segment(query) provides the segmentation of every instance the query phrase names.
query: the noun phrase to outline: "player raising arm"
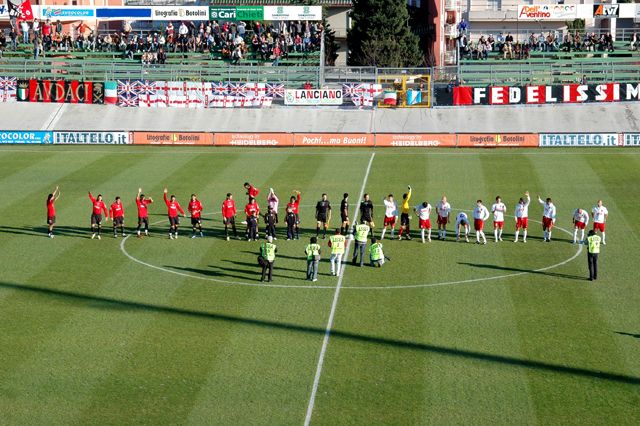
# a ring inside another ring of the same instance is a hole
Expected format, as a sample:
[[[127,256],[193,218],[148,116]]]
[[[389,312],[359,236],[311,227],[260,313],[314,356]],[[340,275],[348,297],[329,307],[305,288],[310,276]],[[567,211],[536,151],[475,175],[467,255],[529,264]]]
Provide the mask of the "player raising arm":
[[[165,203],[168,209],[168,216],[170,225],[169,236],[170,239],[178,239],[178,233],[179,219],[178,212],[182,214],[183,217],[186,217],[185,212],[177,201],[175,195],[171,195],[169,199],[167,196],[167,188],[164,188],[163,194]]]
[[[397,205],[392,194],[389,194],[386,198],[382,199],[385,206],[385,214],[383,222],[383,229],[381,233],[381,240],[383,240],[387,229],[389,226],[391,230],[390,235],[393,240],[394,235],[396,220],[398,213]]]
[[[542,226],[544,234],[544,242],[551,242],[551,237],[552,229],[555,223],[556,219],[556,208],[552,201],[552,199],[548,197],[543,201],[538,195],[538,202],[543,205],[543,211]]]
[[[196,238],[196,233],[198,229],[200,237],[203,237],[202,220],[201,213],[202,215],[203,207],[201,201],[197,198],[196,194],[192,194],[190,201],[188,205],[188,210],[191,216],[192,234],[191,238]]]
[[[93,197],[92,193],[89,190],[88,195],[92,203],[91,228],[92,235],[90,239],[95,239],[96,235],[99,240],[101,239],[101,233],[102,213],[103,211],[105,216],[108,220],[108,213],[107,208],[105,204],[102,200],[102,195],[98,194],[97,198]]]
[[[602,200],[598,200],[596,206],[592,209],[593,221],[593,231],[600,231],[602,236],[602,244],[606,246],[605,231],[605,223],[608,218],[608,210],[603,204]]]
[[[316,219],[317,223],[316,228],[316,237],[319,237],[320,228],[323,227],[323,234],[322,239],[326,239],[326,234],[331,217],[331,206],[326,193],[322,193],[321,200],[319,200],[316,205]]]
[[[117,228],[119,225],[121,233],[123,237],[125,236],[124,227],[124,209],[120,196],[116,196],[114,203],[110,206],[109,217],[111,218],[113,226],[113,232],[114,238],[117,238]]]
[[[141,228],[144,223],[144,231],[146,236],[148,236],[149,225],[148,212],[148,205],[154,202],[152,198],[145,198],[145,196],[142,192],[142,188],[139,188],[136,200],[138,215],[137,237],[140,238],[141,236]]]
[[[470,229],[468,216],[465,212],[460,212],[456,218],[456,241],[459,241],[460,237],[460,227],[464,227],[464,236],[467,243],[469,242],[468,234]]]
[[[225,227],[225,233],[227,242],[230,240],[228,228],[230,224],[234,234],[234,238],[238,238],[235,220],[237,212],[235,202],[231,193],[227,193],[225,199],[222,204],[222,211],[223,223]]]
[[[427,240],[431,243],[431,228],[430,215],[432,210],[432,206],[426,201],[415,207],[414,210],[419,219],[419,226],[421,231],[421,235],[422,243],[425,244],[425,228],[428,232]]]
[[[403,194],[401,208],[400,223],[399,240],[401,240],[403,233],[406,233],[406,239],[409,240],[411,239],[410,234],[410,205],[409,203],[411,198],[412,192],[411,186],[408,186],[408,193]]]
[[[56,220],[56,216],[54,203],[59,199],[60,195],[59,187],[57,185],[54,191],[48,195],[46,203],[47,210],[47,214],[48,238],[54,238],[53,232]]]
[[[487,244],[487,240],[483,231],[484,223],[490,216],[488,209],[483,205],[482,200],[477,200],[477,205],[473,211],[474,223],[474,229],[476,233],[476,244],[481,244],[480,238],[482,240],[482,244]]]
[[[501,197],[497,195],[495,202],[492,206],[492,211],[494,218],[494,242],[502,241],[502,236],[504,224],[504,216],[506,212],[506,205],[502,201]]]
[[[523,242],[526,243],[527,232],[528,228],[528,210],[530,202],[530,196],[528,191],[524,194],[526,198],[520,198],[515,208],[515,214],[516,226],[515,237],[514,242],[518,242],[519,233],[521,229],[523,232]]]
[[[577,244],[577,234],[580,229],[581,232],[580,243],[584,242],[585,229],[589,221],[589,216],[586,210],[578,208],[574,211],[573,215],[574,233],[573,244]]]
[[[438,239],[446,240],[446,227],[449,221],[450,214],[451,210],[451,206],[448,202],[446,196],[443,196],[441,200],[437,203],[436,207],[436,211],[438,216],[437,222],[438,226]]]
[[[276,223],[278,223],[278,218],[279,200],[273,188],[269,188],[269,193],[267,197],[267,210],[271,209],[274,215],[275,215]]]

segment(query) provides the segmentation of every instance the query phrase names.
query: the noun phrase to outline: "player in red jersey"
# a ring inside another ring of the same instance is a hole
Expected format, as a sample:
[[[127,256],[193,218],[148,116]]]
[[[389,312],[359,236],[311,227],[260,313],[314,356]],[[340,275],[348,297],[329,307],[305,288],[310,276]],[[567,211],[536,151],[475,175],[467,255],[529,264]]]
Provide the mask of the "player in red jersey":
[[[140,187],[136,198],[136,202],[138,213],[138,218],[137,235],[139,239],[141,236],[141,228],[143,223],[145,227],[144,231],[146,236],[148,236],[149,225],[148,214],[148,205],[154,202],[152,198],[145,198]]]
[[[235,202],[231,193],[226,193],[226,199],[222,202],[222,213],[223,223],[225,227],[225,233],[227,242],[230,240],[228,229],[230,224],[231,225],[235,238],[239,238],[238,237],[236,226],[235,219],[237,212]]]
[[[198,228],[200,237],[204,237],[202,226],[202,220],[201,215],[203,208],[202,204],[197,198],[195,194],[191,194],[191,199],[188,205],[188,211],[190,212],[191,216],[192,234],[191,238],[196,238],[196,231]]]
[[[290,197],[290,201],[285,208],[287,212],[290,208],[295,217],[295,227],[294,225],[295,233],[295,239],[299,240],[299,227],[300,223],[299,214],[299,209],[301,197],[301,192],[297,190],[293,191],[296,195]]]
[[[125,236],[124,227],[124,208],[121,201],[121,199],[118,195],[110,207],[109,216],[111,218],[113,225],[113,230],[114,238],[117,238],[117,227],[119,226],[123,237]]]
[[[185,212],[177,201],[175,195],[171,195],[169,199],[167,196],[167,188],[164,188],[163,195],[165,203],[168,209],[168,215],[170,226],[169,239],[178,239],[178,234],[179,218],[178,213],[181,213],[183,217],[186,217]]]
[[[47,218],[48,234],[49,238],[54,238],[53,230],[55,225],[56,220],[56,216],[54,203],[59,199],[60,195],[59,187],[57,185],[54,191],[48,195],[46,203],[47,211]]]
[[[105,204],[102,200],[102,195],[98,194],[97,198],[93,197],[92,193],[89,190],[88,195],[92,203],[91,228],[92,234],[91,239],[95,239],[96,235],[99,240],[101,239],[101,233],[102,211],[108,221],[108,213],[107,208]]]
[[[260,213],[260,209],[255,199],[251,197],[249,198],[249,202],[245,207],[244,211],[246,215],[247,229],[247,241],[257,241],[258,237],[258,218]]]
[[[254,198],[255,200],[259,194],[259,189],[255,187],[248,182],[244,182],[244,187],[247,191],[246,195],[247,194],[249,198]]]

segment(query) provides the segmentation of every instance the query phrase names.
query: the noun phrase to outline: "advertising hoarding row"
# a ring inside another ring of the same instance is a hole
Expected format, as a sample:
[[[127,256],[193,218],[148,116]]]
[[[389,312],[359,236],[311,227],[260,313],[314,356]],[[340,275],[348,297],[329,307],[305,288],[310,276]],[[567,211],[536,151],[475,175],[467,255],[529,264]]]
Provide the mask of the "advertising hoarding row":
[[[145,145],[226,146],[251,147],[363,147],[458,147],[471,148],[534,147],[551,148],[562,147],[640,147],[640,133],[471,133],[450,134],[446,133],[417,133],[413,134],[387,133],[372,134],[368,133],[220,133],[198,132],[138,132],[70,131],[0,131],[0,144],[59,144],[94,145],[123,145],[128,144]]]
[[[640,4],[630,3],[615,4],[611,3],[590,3],[586,4],[532,4],[518,5],[517,14],[517,19],[524,21],[567,21],[577,19],[596,19],[619,18],[637,18],[640,14]]]

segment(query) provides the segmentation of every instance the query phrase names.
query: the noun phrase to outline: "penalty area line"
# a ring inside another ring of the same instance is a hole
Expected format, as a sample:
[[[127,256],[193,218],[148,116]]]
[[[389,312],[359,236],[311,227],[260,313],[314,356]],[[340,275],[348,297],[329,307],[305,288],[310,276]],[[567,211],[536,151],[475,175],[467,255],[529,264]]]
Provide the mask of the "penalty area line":
[[[322,371],[325,357],[333,324],[343,280],[345,268],[342,264],[331,307],[316,368],[314,379],[305,417],[304,426],[310,425]],[[375,152],[372,152],[366,170],[358,200],[362,199],[369,176],[374,158],[375,158]],[[345,248],[345,252],[343,258],[345,263],[348,257],[351,244],[351,240],[349,239]],[[358,214],[359,204],[353,216],[355,220]]]

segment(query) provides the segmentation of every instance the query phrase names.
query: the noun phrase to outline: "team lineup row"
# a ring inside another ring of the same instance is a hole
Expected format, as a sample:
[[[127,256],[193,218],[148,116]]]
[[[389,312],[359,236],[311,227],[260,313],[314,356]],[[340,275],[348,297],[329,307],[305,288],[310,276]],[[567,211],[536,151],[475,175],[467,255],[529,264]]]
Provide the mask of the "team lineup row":
[[[425,201],[411,208],[412,189],[410,185],[402,197],[400,208],[391,193],[383,200],[385,211],[380,239],[384,239],[388,229],[393,240],[398,216],[400,224],[397,239],[410,239],[411,212],[415,214],[419,221],[420,236],[423,243],[431,241],[431,221],[432,205]],[[483,224],[493,215],[494,242],[502,241],[507,206],[498,195],[490,210],[478,199],[473,210],[471,222],[466,212],[459,212],[455,218],[455,232],[457,241],[463,236],[468,243],[472,221],[478,245],[487,243]],[[246,229],[245,239],[258,240],[258,222],[263,219],[265,236],[276,239],[276,226],[279,222],[278,214],[280,201],[272,187],[266,197],[267,211],[263,215],[257,200],[260,190],[247,182],[243,185],[249,200],[244,209]],[[92,204],[91,223],[91,238],[101,238],[103,215],[106,220],[112,220],[114,237],[118,235],[118,229],[124,237],[124,207],[121,199],[118,195],[108,210],[101,194],[94,197],[90,191],[88,195]],[[286,240],[299,239],[300,229],[299,213],[301,197],[300,191],[294,191],[285,208]],[[515,237],[514,242],[518,242],[521,232],[523,243],[527,239],[530,196],[527,191],[516,203],[514,214],[515,220]],[[186,213],[174,195],[169,196],[165,187],[163,195],[169,221],[169,239],[178,238],[179,216],[186,217]],[[316,237],[325,238],[331,219],[332,207],[326,193],[315,205]],[[237,209],[232,193],[227,193],[222,205],[222,216],[226,239],[230,240],[230,230],[235,238],[239,238],[236,226]],[[153,203],[153,199],[145,196],[140,188],[135,199],[138,219],[136,233],[139,238],[149,233],[148,206]],[[543,207],[542,224],[544,241],[549,243],[556,220],[556,208],[551,198],[542,199],[538,196],[538,201]],[[187,208],[191,219],[192,237],[203,236],[202,219],[203,205],[196,195],[192,193]],[[447,235],[447,226],[451,221],[452,208],[445,195],[436,205],[438,239],[445,239]],[[585,229],[591,216],[585,209],[577,208],[573,212],[574,243],[583,242]],[[357,211],[360,215],[358,223],[367,225],[373,233],[374,224],[374,205],[368,194],[364,194]],[[591,211],[593,229],[602,232],[602,241],[605,245],[605,224],[608,218],[607,209],[599,199]],[[48,236],[53,238],[56,219],[55,204],[61,194],[57,187],[47,198],[47,214]],[[340,233],[346,235],[352,233],[349,211],[349,195],[344,192],[340,207]]]

